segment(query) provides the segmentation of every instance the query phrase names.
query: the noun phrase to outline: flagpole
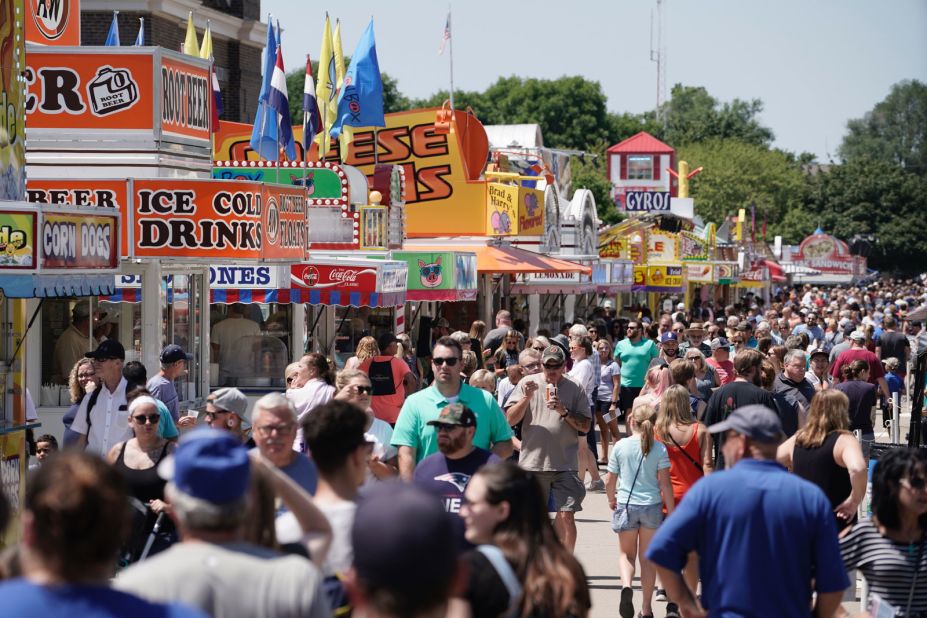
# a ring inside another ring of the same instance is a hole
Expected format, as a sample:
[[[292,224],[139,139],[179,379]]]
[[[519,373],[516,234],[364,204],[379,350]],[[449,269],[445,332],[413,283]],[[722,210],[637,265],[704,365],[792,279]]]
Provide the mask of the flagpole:
[[[453,111],[454,107],[454,93],[453,70],[453,43],[451,7],[449,2],[448,9],[448,23],[450,32],[449,41],[449,64],[450,86],[450,106]]]

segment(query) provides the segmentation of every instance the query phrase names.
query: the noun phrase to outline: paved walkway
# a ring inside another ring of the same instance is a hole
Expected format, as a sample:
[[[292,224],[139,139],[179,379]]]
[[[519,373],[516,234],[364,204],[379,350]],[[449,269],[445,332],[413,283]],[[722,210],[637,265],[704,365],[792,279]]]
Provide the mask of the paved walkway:
[[[575,553],[585,569],[589,583],[593,605],[591,618],[613,618],[617,616],[619,599],[622,583],[619,576],[617,535],[610,528],[611,515],[604,492],[589,492],[583,504],[584,511],[577,514],[578,539]],[[904,401],[900,427],[900,439],[904,442],[909,421],[909,404]],[[634,587],[634,601],[636,610],[640,611],[642,596],[640,585],[638,567]],[[654,618],[664,618],[666,604],[661,602],[653,602]],[[876,442],[891,442],[888,430],[876,431]],[[858,602],[845,604],[848,609],[854,610],[858,609]],[[881,418],[878,418],[876,427],[881,427]],[[858,587],[856,598],[860,599],[860,591]],[[605,470],[600,468],[604,480]]]

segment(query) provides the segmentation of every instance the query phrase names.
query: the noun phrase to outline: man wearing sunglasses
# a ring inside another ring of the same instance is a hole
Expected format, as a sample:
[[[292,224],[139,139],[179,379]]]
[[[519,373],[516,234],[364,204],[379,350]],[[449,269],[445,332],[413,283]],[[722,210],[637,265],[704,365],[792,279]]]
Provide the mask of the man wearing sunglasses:
[[[86,353],[87,357],[92,359],[95,374],[101,381],[101,385],[89,396],[84,397],[70,429],[82,435],[78,439],[78,446],[104,457],[115,444],[128,440],[134,436],[128,424],[128,409],[126,397],[127,380],[122,375],[125,352],[123,346],[115,340],[108,339],[99,344],[96,350]]]
[[[202,414],[206,424],[211,428],[226,431],[234,435],[239,441],[249,448],[255,447],[255,441],[248,436],[252,426],[248,399],[239,389],[232,387],[224,387],[213,392],[207,397],[205,410]]]
[[[540,482],[544,495],[552,494],[556,513],[555,526],[561,541],[572,551],[576,541],[576,529],[574,513],[581,510],[586,491],[578,475],[579,434],[590,430],[592,417],[587,394],[578,383],[564,376],[565,355],[558,346],[549,346],[542,355],[543,373],[524,377],[507,401],[506,412],[509,424],[522,423],[521,451],[518,465],[534,473]]]
[[[500,462],[502,460],[491,452],[473,445],[473,438],[476,432],[477,420],[472,410],[460,404],[449,404],[442,409],[437,419],[427,422],[437,433],[439,451],[423,459],[415,469],[413,479],[416,484],[441,498],[446,512],[451,513],[459,513],[464,497],[464,492],[471,477],[480,468],[488,463]],[[464,528],[460,525],[461,539]]]
[[[630,411],[634,399],[639,396],[644,384],[645,377],[651,361],[659,355],[659,350],[653,341],[644,337],[640,321],[630,321],[627,326],[626,337],[616,344],[614,352],[615,359],[621,367],[621,373],[619,393],[619,407],[622,413]]]
[[[411,481],[416,466],[423,458],[438,451],[438,433],[427,423],[438,418],[441,409],[452,403],[459,403],[471,409],[478,420],[472,443],[481,448],[490,450],[504,460],[512,453],[512,432],[500,407],[491,394],[462,382],[460,372],[462,349],[459,343],[446,335],[437,341],[432,352],[432,370],[435,378],[431,386],[412,395],[406,399],[395,425],[391,444],[398,448],[400,477]]]

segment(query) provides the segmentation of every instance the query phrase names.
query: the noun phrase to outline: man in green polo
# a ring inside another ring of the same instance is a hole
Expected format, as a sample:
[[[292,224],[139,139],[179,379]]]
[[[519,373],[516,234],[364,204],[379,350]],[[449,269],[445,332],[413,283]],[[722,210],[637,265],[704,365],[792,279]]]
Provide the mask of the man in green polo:
[[[474,412],[477,422],[472,445],[491,451],[503,459],[509,458],[513,450],[511,430],[501,409],[491,394],[462,382],[460,371],[462,352],[460,344],[446,335],[437,341],[432,352],[432,369],[436,378],[431,386],[408,397],[403,404],[393,432],[392,445],[398,448],[400,477],[411,481],[416,466],[423,458],[438,451],[437,432],[428,423],[438,418],[441,409],[451,403],[460,403]]]
[[[659,356],[659,350],[653,341],[644,337],[641,322],[632,320],[627,325],[627,337],[616,344],[614,352],[614,359],[620,364],[621,370],[619,394],[619,410],[626,415],[631,409],[634,400],[641,392],[651,360]]]

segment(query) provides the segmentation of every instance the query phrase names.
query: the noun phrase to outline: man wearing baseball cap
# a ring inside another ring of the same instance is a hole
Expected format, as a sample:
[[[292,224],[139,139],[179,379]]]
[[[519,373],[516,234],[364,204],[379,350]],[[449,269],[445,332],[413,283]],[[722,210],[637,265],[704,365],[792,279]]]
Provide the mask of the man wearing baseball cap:
[[[122,373],[125,356],[125,350],[119,342],[109,339],[99,344],[96,350],[86,353],[87,357],[91,358],[95,374],[101,380],[101,385],[88,396],[84,397],[76,414],[70,429],[82,435],[78,438],[78,446],[104,457],[115,444],[130,439],[133,435],[128,423],[128,409],[126,397],[127,382]]]
[[[759,607],[768,616],[833,616],[849,583],[841,557],[833,514],[827,496],[816,486],[788,472],[776,460],[777,447],[783,438],[781,422],[773,410],[761,405],[749,405],[735,409],[724,421],[710,426],[707,431],[725,436],[723,449],[728,470],[709,475],[691,488],[674,512],[657,531],[645,556],[656,564],[669,598],[678,604],[684,615],[753,615]],[[702,586],[700,598],[688,588],[681,574],[691,552],[698,553]],[[814,610],[808,611],[813,591],[817,593]]]
[[[252,425],[248,399],[239,389],[232,387],[225,387],[212,392],[207,398],[205,408],[202,414],[206,424],[211,428],[229,432],[241,443],[250,448],[254,448],[255,442],[248,436]]]
[[[679,339],[677,333],[670,331],[662,334],[659,339],[659,356],[651,360],[650,364],[648,369],[657,366],[669,366],[670,363],[678,358],[679,344]]]
[[[519,466],[534,473],[541,484],[543,493],[552,495],[556,513],[555,527],[561,540],[571,552],[575,546],[576,538],[575,512],[581,511],[586,491],[578,475],[578,439],[581,432],[588,432],[591,426],[592,415],[586,393],[576,382],[564,376],[565,355],[559,346],[551,345],[542,354],[543,373],[523,377],[506,402],[506,414],[509,426],[522,422],[522,445],[519,458]]]
[[[168,344],[162,351],[160,357],[160,372],[148,380],[147,388],[154,397],[164,403],[176,424],[179,419],[179,398],[173,381],[187,374],[187,363],[192,359],[192,355],[185,353],[181,346],[174,344]]]
[[[444,407],[437,418],[426,423],[436,431],[439,451],[423,459],[415,469],[413,480],[416,484],[440,497],[447,513],[459,513],[466,487],[473,474],[486,463],[503,461],[490,451],[473,445],[473,437],[476,430],[477,420],[473,411],[464,405],[455,403]]]
[[[385,332],[378,336],[377,342],[380,355],[368,358],[361,362],[358,368],[369,376],[372,388],[371,407],[376,417],[394,426],[406,397],[415,392],[416,386],[416,378],[404,360],[396,356],[399,340],[392,332]]]
[[[723,386],[734,381],[735,376],[733,363],[730,358],[730,344],[727,338],[720,336],[711,340],[710,344],[711,354],[706,359],[706,363],[713,368],[718,377],[720,385]]]
[[[885,371],[879,358],[865,347],[866,337],[865,333],[857,330],[850,334],[851,348],[838,355],[831,368],[831,375],[838,383],[843,381],[843,367],[850,364],[856,360],[861,360],[867,363],[869,367],[869,383],[876,385],[880,390],[883,396],[890,402],[891,396],[885,377]]]
[[[269,549],[252,545],[244,541],[245,523],[250,513],[251,462],[246,448],[227,432],[202,428],[185,435],[174,454],[158,465],[158,474],[168,481],[165,492],[172,507],[171,515],[180,531],[182,542],[121,572],[115,582],[115,587],[153,601],[165,600],[180,601],[201,609],[211,616],[252,616],[267,615],[325,617],[332,615],[322,588],[322,578],[319,570],[303,557],[282,555]]]

